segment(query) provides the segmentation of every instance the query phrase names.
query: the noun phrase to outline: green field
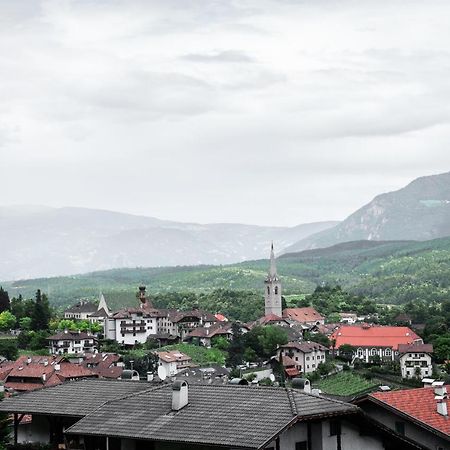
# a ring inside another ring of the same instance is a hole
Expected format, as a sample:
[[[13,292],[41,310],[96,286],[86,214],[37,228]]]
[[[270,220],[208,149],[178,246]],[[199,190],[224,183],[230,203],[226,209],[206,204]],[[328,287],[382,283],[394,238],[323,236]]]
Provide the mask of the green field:
[[[378,383],[367,380],[349,371],[344,371],[334,375],[332,375],[313,384],[314,386],[320,389],[326,394],[342,396],[350,396],[355,395],[361,392],[378,386]]]

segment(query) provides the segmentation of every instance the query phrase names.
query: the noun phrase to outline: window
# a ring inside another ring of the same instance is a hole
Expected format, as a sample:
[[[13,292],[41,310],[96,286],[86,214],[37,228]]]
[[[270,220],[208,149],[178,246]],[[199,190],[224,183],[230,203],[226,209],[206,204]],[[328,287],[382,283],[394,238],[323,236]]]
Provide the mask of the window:
[[[357,353],[358,357],[362,357],[363,355],[363,350],[362,348],[358,348]]]
[[[329,425],[330,423],[330,436],[336,436],[341,435],[341,424],[339,420],[330,420]]]
[[[391,348],[390,350],[389,348],[385,350],[385,355],[387,356],[391,356],[392,352],[391,353]]]
[[[297,442],[295,445],[295,450],[308,450],[308,448],[307,441],[300,441],[302,442]]]
[[[395,429],[398,434],[405,435],[405,424],[404,422],[396,421],[395,424]]]
[[[275,289],[274,292],[276,296],[278,293],[278,286],[275,286]]]
[[[374,356],[375,356],[377,352],[375,348],[372,348],[371,351],[371,355]]]
[[[267,293],[270,294],[270,288],[268,285],[267,289]]]

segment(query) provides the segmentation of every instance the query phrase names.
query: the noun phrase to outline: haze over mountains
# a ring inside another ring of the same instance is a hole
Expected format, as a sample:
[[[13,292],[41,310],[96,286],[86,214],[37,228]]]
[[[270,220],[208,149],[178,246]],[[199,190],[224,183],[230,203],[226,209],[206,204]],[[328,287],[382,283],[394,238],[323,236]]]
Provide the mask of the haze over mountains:
[[[249,260],[266,258],[270,242],[274,240],[278,254],[331,246],[343,242],[363,240],[381,241],[400,240],[426,240],[450,236],[450,172],[438,175],[419,178],[400,190],[380,195],[341,222],[324,222],[304,224],[293,227],[270,227],[236,224],[208,224],[182,223],[108,211],[78,208],[53,208],[33,206],[0,207],[0,280],[7,280],[65,275],[123,267],[148,267],[209,264],[227,264]]]
[[[322,248],[344,242],[363,240],[429,240],[446,236],[450,236],[450,172],[442,174],[418,178],[400,190],[379,195],[366,205],[361,208],[337,225],[301,240],[284,251],[286,252],[295,252],[307,249]]]
[[[333,226],[337,222],[324,222],[300,225],[295,227],[264,227],[236,224],[213,224],[205,225],[190,223],[181,223],[108,211],[79,208],[53,208],[34,206],[0,207],[0,280],[6,280],[64,275],[121,267],[194,265],[201,264],[224,264],[267,257],[271,240],[275,241],[280,251],[309,235]]]

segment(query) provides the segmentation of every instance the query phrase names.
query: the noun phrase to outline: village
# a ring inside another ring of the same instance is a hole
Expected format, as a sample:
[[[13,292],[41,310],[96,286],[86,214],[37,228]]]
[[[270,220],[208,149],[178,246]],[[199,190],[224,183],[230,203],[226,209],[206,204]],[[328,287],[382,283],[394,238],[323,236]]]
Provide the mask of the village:
[[[108,427],[99,426],[95,414],[116,415],[110,411],[117,402],[117,411],[128,411],[128,402],[172,402],[172,410],[184,413],[174,415],[174,424],[181,420],[177,427],[186,427],[196,408],[211,417],[211,425],[229,438],[228,448],[316,449],[335,448],[333,442],[376,448],[448,448],[449,436],[446,385],[440,378],[441,367],[433,361],[433,345],[426,343],[410,326],[390,326],[373,323],[370,316],[359,316],[353,312],[341,313],[339,322],[333,324],[312,307],[283,308],[281,278],[278,274],[272,243],[268,273],[263,283],[265,315],[252,322],[231,321],[221,313],[195,309],[187,311],[155,308],[145,286],[139,286],[135,306],[112,311],[108,305],[108,296],[101,293],[98,303],[81,300],[64,311],[60,324],[71,325],[46,338],[48,354],[23,354],[14,361],[5,360],[0,363],[0,383],[7,399],[0,405],[0,410],[13,414],[13,440],[16,444],[37,443],[63,444],[71,448],[107,448],[111,445],[124,449],[140,447],[137,429],[145,429],[145,424],[131,426],[134,409]],[[251,427],[263,417],[270,425],[250,442],[236,442],[231,423],[223,419],[228,414],[235,417],[239,408],[244,417],[253,417]],[[193,441],[214,449],[214,438],[199,425],[193,431],[171,438],[171,448],[191,448]],[[164,442],[176,426],[168,424],[154,429],[154,441]],[[90,330],[75,329],[74,324],[88,322],[95,326]],[[217,401],[222,402],[223,417],[212,412]],[[163,408],[152,412],[156,422],[166,413]],[[123,429],[119,442],[114,430],[119,424]],[[271,418],[269,404],[275,399],[277,405]],[[299,424],[284,429],[293,418]],[[252,408],[252,401],[263,406]],[[167,448],[155,443],[153,448]],[[64,398],[64,410],[59,408]],[[209,360],[203,357],[209,351]],[[208,401],[210,395],[218,398]]]

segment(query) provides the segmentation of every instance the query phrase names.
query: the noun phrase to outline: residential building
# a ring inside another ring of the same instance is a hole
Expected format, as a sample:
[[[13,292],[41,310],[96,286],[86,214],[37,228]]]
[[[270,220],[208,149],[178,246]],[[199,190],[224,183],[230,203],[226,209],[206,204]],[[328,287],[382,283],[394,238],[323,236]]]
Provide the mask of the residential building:
[[[399,354],[399,345],[404,344],[423,343],[422,339],[408,327],[383,326],[373,325],[365,323],[358,325],[342,325],[331,334],[330,339],[335,343],[334,346],[338,352],[340,347],[345,344],[352,346],[354,350],[354,357],[359,359],[365,362],[369,362],[375,358],[380,358],[380,360],[393,360],[398,358]]]
[[[194,329],[198,327],[203,327],[207,328],[216,323],[217,320],[213,314],[197,309],[189,311],[180,311],[173,309],[162,309],[154,308],[152,303],[146,294],[144,285],[139,288],[139,308],[124,308],[114,313],[107,318],[105,322],[105,337],[116,341],[125,346],[132,346],[140,343],[144,343],[150,338],[167,341],[178,339],[182,340]]]
[[[403,378],[420,378],[420,379],[431,376],[433,371],[432,364],[432,360],[431,356],[433,352],[433,346],[430,344],[414,343],[412,344],[399,344],[398,348],[401,373]]]
[[[312,307],[303,307],[299,308],[287,308],[283,310],[282,315],[283,319],[289,319],[295,322],[300,323],[309,327],[321,325],[325,324],[325,318],[320,314]]]
[[[80,300],[79,302],[64,311],[64,319],[87,320],[89,316],[97,311],[97,305],[85,300]]]
[[[14,414],[15,441],[48,442],[55,448],[63,444],[72,449],[79,448],[104,450],[109,449],[138,450],[144,449],[161,450],[191,450],[196,449],[211,450],[252,449],[301,450],[356,449],[375,450],[401,448],[407,450],[417,447],[409,446],[406,440],[387,429],[368,423],[356,406],[308,394],[301,390],[266,387],[262,388],[234,385],[196,384],[188,385],[185,380],[178,380],[171,384],[152,385],[144,382],[135,382],[100,380],[83,380],[6,399],[0,403],[0,411]],[[24,414],[32,414],[32,422],[22,432],[20,422]]]
[[[100,377],[105,378],[117,379],[122,377],[122,374],[124,370],[124,364],[120,355],[113,353],[86,353],[80,362],[81,365],[89,369]]]
[[[277,349],[277,358],[281,355],[288,357],[293,360],[297,369],[300,373],[307,374],[315,371],[320,363],[324,363],[326,359],[326,354],[328,350],[325,346],[311,341],[306,341],[304,342],[290,342],[282,346]]]
[[[176,350],[170,351],[158,351],[154,353],[158,356],[158,365],[164,368],[167,376],[172,377],[176,375],[181,371],[191,366],[192,360],[189,356],[181,352]]]
[[[340,321],[342,323],[350,324],[354,324],[358,321],[358,317],[357,314],[353,313],[349,313],[343,312],[341,313],[339,313]]]
[[[90,333],[75,331],[64,330],[64,331],[51,336],[47,339],[49,343],[49,353],[54,355],[71,354],[82,354],[86,352],[94,352],[97,348],[98,339]]]
[[[288,320],[284,319],[280,316],[278,316],[274,314],[268,314],[253,322],[252,326],[262,325],[263,326],[269,325],[273,325],[285,327],[289,327],[290,326],[290,322]]]
[[[446,387],[441,381],[432,386],[416,389],[399,390],[387,392],[376,392],[357,402],[358,406],[372,419],[381,425],[389,428],[400,436],[417,443],[419,448],[433,450],[446,450],[450,448],[450,418],[448,414],[448,397]]]
[[[87,368],[66,361],[60,356],[21,356],[15,361],[5,362],[0,365],[0,380],[8,392],[23,392],[32,391],[46,387],[62,384],[64,381],[92,377],[97,379],[98,375]]]
[[[209,348],[212,344],[212,340],[217,337],[223,337],[228,340],[231,340],[233,334],[232,329],[232,324],[229,322],[219,322],[208,327],[198,327],[194,329],[183,339],[187,342],[197,342],[201,345]]]
[[[273,314],[279,317],[282,317],[282,312],[281,283],[277,273],[275,260],[273,242],[271,246],[270,261],[270,265],[268,273],[266,278],[264,282],[265,288],[264,294],[265,302],[265,316]]]

